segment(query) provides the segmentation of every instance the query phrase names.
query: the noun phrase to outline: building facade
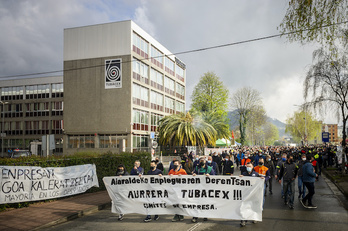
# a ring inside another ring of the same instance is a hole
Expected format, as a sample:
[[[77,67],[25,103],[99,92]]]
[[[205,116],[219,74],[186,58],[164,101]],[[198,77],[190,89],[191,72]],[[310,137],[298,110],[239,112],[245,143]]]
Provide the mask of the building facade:
[[[152,138],[156,139],[156,130],[160,119],[166,115],[185,112],[186,65],[132,21],[118,22],[74,28],[64,29],[64,141],[64,153],[69,154],[78,151],[85,151],[92,150],[101,152],[112,151],[112,152],[142,150],[149,150]]]
[[[323,124],[322,127],[322,132],[329,132],[329,139],[331,143],[335,143],[340,142],[338,132],[338,128],[337,124]]]
[[[1,114],[1,134],[2,132],[1,146],[2,156],[7,156],[7,149],[28,149],[31,141],[41,141],[42,136],[52,134],[54,134],[56,147],[53,153],[61,154],[63,151],[63,110],[64,106],[63,97],[63,76],[53,77],[30,78],[11,80],[4,80],[0,81],[1,100],[0,106]]]

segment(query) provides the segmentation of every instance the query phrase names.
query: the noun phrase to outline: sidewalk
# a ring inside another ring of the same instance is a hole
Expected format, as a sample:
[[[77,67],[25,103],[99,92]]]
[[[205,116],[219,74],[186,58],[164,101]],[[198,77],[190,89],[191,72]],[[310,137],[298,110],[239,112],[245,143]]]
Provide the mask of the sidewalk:
[[[39,203],[31,205],[29,207],[2,212],[0,214],[0,231],[10,230],[12,231],[23,230],[35,230],[46,227],[65,222],[72,219],[94,212],[103,208],[110,204],[111,199],[105,190],[100,192],[92,193],[87,193],[47,203]]]

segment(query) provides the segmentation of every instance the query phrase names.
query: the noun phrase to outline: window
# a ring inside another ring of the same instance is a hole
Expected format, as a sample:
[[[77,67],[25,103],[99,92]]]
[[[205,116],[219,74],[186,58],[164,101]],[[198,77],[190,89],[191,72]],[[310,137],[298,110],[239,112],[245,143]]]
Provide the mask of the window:
[[[52,84],[52,98],[56,98],[63,97],[63,90],[64,92],[63,88],[63,86],[64,88],[63,83],[55,83],[57,84]]]
[[[4,116],[6,118],[10,118],[23,117],[23,113],[22,104],[5,104],[0,106],[1,108],[1,117]]]
[[[49,84],[41,84],[39,85],[33,85],[27,86],[25,87],[26,91],[26,99],[34,99],[49,98]]]
[[[175,72],[176,70],[176,78],[182,81],[182,82],[186,81],[184,79],[184,68],[183,70],[180,66],[176,65]]]
[[[185,99],[185,87],[178,83],[176,83],[176,97],[177,97],[183,100]]]
[[[175,94],[175,84],[174,80],[173,80],[170,78],[166,76],[165,76],[164,80],[165,92],[170,94],[174,96]]]
[[[159,120],[163,118],[165,116],[153,113],[151,113],[151,131],[156,132],[159,124]]]
[[[25,104],[26,110],[26,117],[32,117],[49,116],[49,102],[44,102],[40,103],[27,103]]]
[[[148,131],[149,120],[149,116],[148,112],[133,109],[133,129],[136,130]]]
[[[175,65],[174,60],[173,62],[170,58],[166,56],[165,59],[165,71],[173,76],[174,76],[174,69]]]
[[[133,51],[135,52],[139,55],[145,58],[148,58],[149,43],[146,41],[141,37],[137,34],[133,32]]]
[[[148,65],[145,64],[140,61],[136,60],[134,60],[133,63],[133,78],[138,80],[142,82],[147,84],[149,83],[148,74]]]
[[[104,135],[99,135],[99,147],[102,148],[119,148],[119,144],[120,140],[121,140],[125,139],[127,142],[127,137],[126,135],[118,134],[102,134]]]
[[[166,113],[170,113],[173,114],[174,112],[174,102],[176,102],[172,99],[168,97],[165,97],[165,111]]]
[[[163,95],[154,91],[151,91],[150,99],[151,107],[151,108],[156,110],[163,111]]]
[[[26,135],[30,135],[43,134],[41,135],[49,134],[49,121],[47,120],[43,121],[25,121],[25,133]]]
[[[1,100],[5,100],[3,101],[10,100],[18,100],[23,99],[24,93],[23,91],[24,87],[22,86],[17,86],[15,87],[5,87],[1,88]]]
[[[163,53],[161,52],[157,49],[155,47],[151,46],[151,62],[162,69],[163,69]]]
[[[133,97],[133,103],[140,106],[147,107],[149,106],[149,90],[146,88],[136,84],[133,84],[133,93],[132,91]]]
[[[63,134],[63,120],[52,120],[52,133],[55,134]]]
[[[176,101],[176,112],[179,113],[184,113],[185,111],[185,107],[184,103],[183,103]]]
[[[62,116],[63,114],[63,108],[64,102],[60,101],[61,102],[51,102],[52,112],[52,116]]]
[[[136,150],[147,149],[149,146],[149,136],[147,135],[133,135],[133,148]]]
[[[163,91],[163,74],[152,68],[151,67],[150,78],[151,86],[152,86],[162,91]]]
[[[68,148],[94,148],[95,146],[95,136],[93,135],[72,135],[68,137]]]

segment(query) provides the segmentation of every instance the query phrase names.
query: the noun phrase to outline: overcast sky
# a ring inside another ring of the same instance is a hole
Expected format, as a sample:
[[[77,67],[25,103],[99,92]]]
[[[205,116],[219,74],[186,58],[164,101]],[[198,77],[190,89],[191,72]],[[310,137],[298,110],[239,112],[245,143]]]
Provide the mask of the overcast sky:
[[[277,27],[282,20],[288,5],[288,0],[150,0],[144,1],[132,0],[0,0],[0,77],[4,76],[62,70],[63,66],[63,29],[67,28],[125,20],[131,19],[156,39],[173,53],[252,39],[271,35],[278,34]],[[192,91],[194,87],[205,72],[212,71],[217,74],[229,90],[231,95],[238,89],[247,86],[260,90],[268,116],[283,121],[297,109],[296,105],[303,103],[303,82],[306,71],[312,61],[312,51],[319,47],[315,44],[309,45],[303,45],[287,42],[285,38],[273,38],[271,39],[177,56],[187,65],[186,82],[187,103],[186,110],[190,108]],[[326,117],[316,117],[328,123],[337,123],[336,119],[329,118],[328,114]]]

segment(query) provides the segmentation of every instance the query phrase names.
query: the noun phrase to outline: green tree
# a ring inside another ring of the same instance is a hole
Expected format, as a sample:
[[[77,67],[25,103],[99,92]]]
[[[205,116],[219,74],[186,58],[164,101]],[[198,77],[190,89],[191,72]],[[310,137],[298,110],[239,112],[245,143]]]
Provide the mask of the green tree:
[[[290,41],[298,41],[302,43],[306,43],[315,41],[319,42],[325,46],[333,46],[336,39],[339,38],[347,38],[347,28],[346,24],[339,24],[348,21],[348,15],[347,11],[348,5],[348,0],[290,0],[286,14],[278,28],[287,38]],[[290,32],[296,32],[294,33],[288,33]],[[331,25],[333,26],[326,26]]]
[[[239,124],[240,136],[241,144],[244,145],[246,144],[246,130],[250,116],[253,110],[254,109],[259,106],[262,105],[262,99],[260,93],[256,90],[249,87],[243,87],[235,92],[232,97],[231,100],[232,109],[233,108],[235,109],[239,117]]]
[[[226,113],[228,102],[228,97],[229,93],[228,89],[224,86],[222,81],[220,79],[215,73],[211,72],[206,72],[200,79],[199,83],[195,87],[191,96],[192,102],[192,109],[196,111],[201,112],[213,111],[222,115]]]
[[[189,112],[186,114],[182,113],[178,114],[174,114],[169,116],[166,116],[159,121],[159,142],[161,145],[180,146],[198,146],[215,145],[217,133],[213,126],[205,122],[199,117],[192,117]]]
[[[262,105],[258,105],[251,109],[251,110],[249,119],[247,123],[247,127],[248,135],[251,145],[259,144],[264,140],[263,137],[263,130],[262,126],[266,123],[267,118],[265,109]]]
[[[306,100],[310,100],[305,107],[311,106],[315,109],[319,109],[319,112],[323,112],[329,109],[331,113],[335,113],[340,121],[341,120],[343,127],[342,142],[343,150],[345,150],[346,144],[347,134],[348,108],[348,53],[345,49],[341,50],[337,48],[328,51],[323,48],[316,50],[313,54],[313,63],[308,72],[307,73],[304,83],[304,95]],[[345,159],[343,156],[343,164],[345,164]],[[342,156],[346,155],[343,151]]]
[[[319,137],[321,130],[321,123],[315,119],[311,112],[307,111],[296,111],[298,112],[294,112],[293,116],[286,119],[286,132],[292,135],[293,139],[296,143],[298,143],[302,140],[305,144],[306,141],[311,141],[319,138]]]
[[[267,122],[264,127],[264,133],[265,145],[270,146],[268,145],[273,145],[279,138],[279,132],[277,126],[269,122]]]
[[[194,110],[190,110],[191,115],[194,117],[199,117],[205,122],[209,124],[216,130],[217,134],[217,139],[226,138],[224,139],[229,139],[230,137],[229,123],[227,117],[216,111],[212,111],[198,112]]]

